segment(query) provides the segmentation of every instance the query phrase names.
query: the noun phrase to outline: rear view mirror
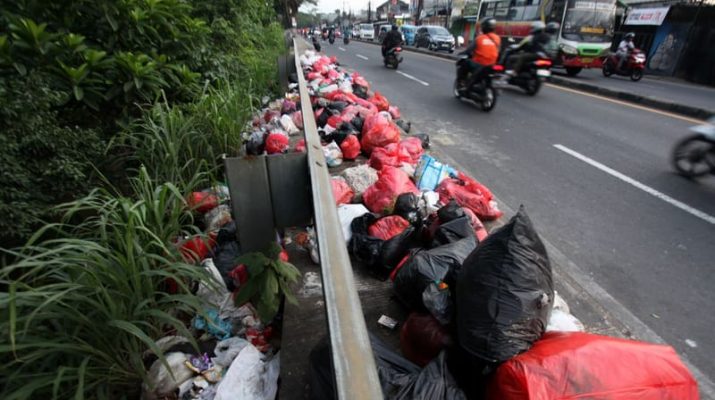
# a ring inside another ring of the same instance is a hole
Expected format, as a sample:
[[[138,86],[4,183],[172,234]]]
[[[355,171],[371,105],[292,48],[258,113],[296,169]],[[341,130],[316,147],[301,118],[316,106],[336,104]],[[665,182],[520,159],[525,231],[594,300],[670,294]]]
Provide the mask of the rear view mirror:
[[[512,37],[508,37],[507,40],[508,42],[513,44],[514,43],[517,41]]]
[[[459,36],[458,36],[457,40],[458,44],[460,47],[463,46],[465,41],[463,36],[461,35]]]

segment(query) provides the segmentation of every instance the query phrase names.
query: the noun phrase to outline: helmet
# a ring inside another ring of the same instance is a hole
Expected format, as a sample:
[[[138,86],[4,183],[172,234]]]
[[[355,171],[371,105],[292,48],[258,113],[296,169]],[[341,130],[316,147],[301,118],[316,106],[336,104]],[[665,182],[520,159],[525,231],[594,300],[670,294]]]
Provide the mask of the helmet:
[[[629,32],[625,35],[625,39],[628,40],[633,40],[635,36],[635,33],[631,32]]]
[[[398,30],[398,26],[393,24],[391,28],[393,31],[397,31]]]
[[[547,24],[546,23],[545,32],[550,34],[554,34],[558,32],[560,28],[560,24],[557,22],[551,22]]]
[[[545,30],[545,24],[541,21],[536,21],[532,23],[532,24],[530,33],[533,34],[539,33]]]
[[[494,31],[496,26],[496,19],[491,17],[488,17],[483,19],[480,23],[481,31],[484,33],[489,33]]]

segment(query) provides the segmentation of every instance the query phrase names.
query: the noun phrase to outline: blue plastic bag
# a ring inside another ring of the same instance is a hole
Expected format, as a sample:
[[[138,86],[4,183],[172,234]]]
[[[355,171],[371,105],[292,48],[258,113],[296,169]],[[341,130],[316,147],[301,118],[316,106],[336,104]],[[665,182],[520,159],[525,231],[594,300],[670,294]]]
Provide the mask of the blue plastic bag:
[[[456,176],[456,170],[445,164],[443,164],[430,156],[425,154],[421,156],[415,172],[415,178],[418,188],[422,191],[426,191],[435,190],[438,185],[443,180],[451,176]]]

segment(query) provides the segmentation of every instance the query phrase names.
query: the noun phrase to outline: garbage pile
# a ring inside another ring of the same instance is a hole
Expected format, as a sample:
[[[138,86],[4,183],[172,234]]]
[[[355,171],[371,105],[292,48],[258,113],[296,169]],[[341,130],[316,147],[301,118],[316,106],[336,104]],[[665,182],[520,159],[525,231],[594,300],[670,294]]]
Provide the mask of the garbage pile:
[[[273,325],[274,317],[262,321],[261,316],[267,313],[263,303],[267,297],[260,292],[246,299],[242,291],[261,275],[241,260],[243,255],[237,237],[237,227],[233,217],[228,187],[220,185],[190,194],[187,203],[194,212],[197,224],[204,229],[204,233],[176,240],[184,261],[205,269],[213,279],[198,283],[195,294],[204,302],[204,312],[191,319],[185,332],[176,332],[159,340],[156,347],[164,354],[164,363],[152,350],[144,356],[149,371],[147,382],[144,386],[142,397],[146,399],[215,400],[240,399],[274,399],[277,393],[280,368],[279,342],[275,333],[281,327]],[[249,123],[244,134],[245,153],[249,155],[272,155],[295,151],[305,151],[305,143],[302,139],[303,122],[297,85],[293,83],[283,98],[271,101],[267,98],[263,99],[264,107]],[[286,251],[279,247],[276,252],[277,262],[288,263]],[[185,284],[171,281],[166,283],[170,292],[177,284]],[[198,344],[200,351],[196,350],[192,343]],[[307,243],[314,242],[308,238]]]
[[[401,356],[388,351],[372,337],[373,349],[385,399],[460,399],[465,398],[518,399],[570,398],[580,395],[599,397],[599,393],[619,393],[635,398],[697,398],[697,384],[670,347],[616,339],[585,333],[583,324],[569,312],[567,304],[556,294],[548,253],[523,205],[507,223],[489,232],[485,225],[503,216],[490,190],[473,178],[427,154],[429,136],[412,132],[412,126],[386,97],[374,90],[360,74],[343,69],[335,60],[309,50],[300,57],[327,163],[333,176],[332,187],[340,222],[351,256],[377,277],[391,280],[395,296],[411,313],[400,329]],[[330,357],[321,346],[315,348],[311,357],[313,399],[333,399],[332,379],[325,379]],[[611,363],[620,363],[617,375],[605,366]],[[616,355],[619,351],[631,355],[625,359]],[[645,365],[651,357],[655,366]]]

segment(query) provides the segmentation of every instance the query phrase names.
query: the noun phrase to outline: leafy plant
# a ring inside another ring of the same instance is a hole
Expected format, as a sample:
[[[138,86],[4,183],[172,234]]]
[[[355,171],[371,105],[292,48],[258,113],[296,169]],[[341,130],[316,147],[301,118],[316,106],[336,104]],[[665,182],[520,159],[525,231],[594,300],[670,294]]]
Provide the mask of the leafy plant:
[[[201,280],[211,282],[211,277],[201,268],[184,263],[173,241],[180,235],[197,232],[191,225],[191,214],[181,193],[171,184],[154,185],[143,170],[133,182],[137,199],[114,195],[106,190],[96,190],[86,197],[63,207],[68,220],[83,216],[83,221],[75,228],[49,225],[46,229],[58,230],[59,238],[39,243],[33,240],[20,250],[7,252],[18,260],[0,271],[0,286],[9,288],[0,294],[0,330],[5,333],[0,340],[0,373],[3,383],[0,395],[2,399],[97,398],[138,398],[139,382],[147,377],[141,354],[150,349],[163,358],[154,341],[172,332],[190,338],[183,315],[192,316],[203,312],[203,301],[191,294],[189,282]],[[168,279],[177,283],[178,293],[170,294],[163,290]]]
[[[291,284],[297,282],[301,275],[295,266],[280,259],[279,255],[282,249],[275,242],[265,254],[259,252],[246,254],[236,259],[237,264],[245,264],[250,278],[245,285],[241,287],[235,297],[236,304],[241,305],[250,300],[254,305],[262,321],[267,322],[271,321],[279,310],[281,299],[285,296],[286,300],[294,304],[298,303],[292,293]]]

